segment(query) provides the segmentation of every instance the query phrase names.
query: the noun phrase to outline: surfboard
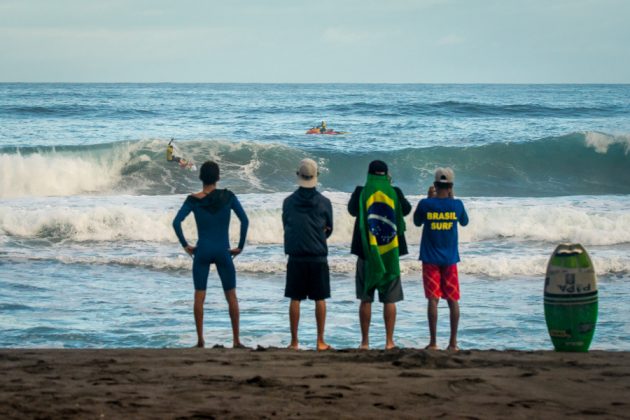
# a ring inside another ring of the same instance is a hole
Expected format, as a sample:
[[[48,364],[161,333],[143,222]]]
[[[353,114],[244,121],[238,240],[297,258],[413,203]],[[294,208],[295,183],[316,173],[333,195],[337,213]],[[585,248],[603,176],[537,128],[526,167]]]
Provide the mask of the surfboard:
[[[554,251],[548,263],[545,280],[544,297],[544,309],[546,322],[551,340],[556,351],[571,352],[588,352],[595,330],[598,312],[598,295],[596,274],[590,256],[581,244],[561,244]]]
[[[350,134],[350,132],[340,131],[329,130],[322,132],[321,132],[319,128],[312,128],[308,130],[307,130],[305,134],[324,135],[343,135]]]
[[[195,172],[197,169],[197,167],[194,162],[190,161],[186,160],[188,159],[181,158],[180,162],[179,163],[180,168],[190,170],[188,171]]]

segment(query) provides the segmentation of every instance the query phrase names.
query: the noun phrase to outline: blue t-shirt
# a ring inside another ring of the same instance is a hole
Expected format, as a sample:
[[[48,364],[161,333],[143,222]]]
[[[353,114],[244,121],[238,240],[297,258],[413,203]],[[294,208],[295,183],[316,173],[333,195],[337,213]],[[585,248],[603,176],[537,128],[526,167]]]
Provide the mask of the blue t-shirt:
[[[469,221],[467,213],[461,200],[450,198],[427,198],[420,201],[414,213],[414,225],[419,226],[424,225],[420,247],[420,260],[427,263],[443,266],[455,264],[460,261],[458,249],[458,224],[465,226]]]

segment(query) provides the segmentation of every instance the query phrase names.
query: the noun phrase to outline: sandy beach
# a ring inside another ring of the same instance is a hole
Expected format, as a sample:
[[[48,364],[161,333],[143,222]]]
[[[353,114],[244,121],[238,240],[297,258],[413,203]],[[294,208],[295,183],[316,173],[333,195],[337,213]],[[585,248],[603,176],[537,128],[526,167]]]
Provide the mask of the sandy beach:
[[[118,350],[10,349],[0,350],[0,418],[351,418],[509,418],[537,418],[586,417],[627,418],[630,392],[630,353],[594,351],[587,354],[558,353],[546,351],[463,351],[457,354],[419,350],[369,351],[345,350],[322,353],[263,348],[239,350],[216,348],[212,349],[122,349]]]

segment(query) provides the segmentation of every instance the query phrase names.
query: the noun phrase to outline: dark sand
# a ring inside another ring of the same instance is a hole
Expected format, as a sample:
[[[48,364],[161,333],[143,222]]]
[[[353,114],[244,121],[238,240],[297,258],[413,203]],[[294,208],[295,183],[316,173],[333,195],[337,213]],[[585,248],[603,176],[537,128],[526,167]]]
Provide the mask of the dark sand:
[[[464,351],[455,355],[421,350],[367,351],[348,350],[321,353],[275,349],[242,350],[220,349],[176,349],[92,350],[0,349],[0,418],[285,418],[421,418],[432,417],[455,418],[540,418],[585,417],[630,418],[630,353],[594,351],[587,354],[503,351]]]

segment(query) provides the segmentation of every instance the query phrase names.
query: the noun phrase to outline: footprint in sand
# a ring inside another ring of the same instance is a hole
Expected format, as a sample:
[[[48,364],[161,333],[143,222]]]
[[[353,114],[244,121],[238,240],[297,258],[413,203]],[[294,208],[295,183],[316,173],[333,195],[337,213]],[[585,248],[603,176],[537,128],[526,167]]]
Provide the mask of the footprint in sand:
[[[474,377],[472,378],[466,378],[448,381],[448,386],[452,391],[457,393],[471,391],[480,389],[480,386],[484,386],[488,388],[493,388],[492,386],[486,383],[486,381],[481,378]]]
[[[333,384],[325,384],[327,385],[322,385],[322,388],[332,388],[342,390],[346,390],[351,391],[355,389],[349,386]]]
[[[392,411],[397,409],[396,406],[390,404],[380,403],[373,403],[374,407],[380,408],[383,409],[392,410]]]
[[[250,385],[257,386],[263,388],[265,388],[281,386],[283,384],[279,381],[274,379],[267,379],[257,375],[253,377],[246,380],[245,379],[245,383]]]
[[[323,374],[315,374],[313,375],[308,375],[301,378],[304,379],[311,379],[309,378],[318,379],[324,379],[328,377],[327,375]]]
[[[419,372],[415,372],[405,371],[406,372],[402,372],[397,376],[401,377],[412,378],[432,378],[433,376],[431,375]]]
[[[306,400],[307,399],[316,399],[331,400],[340,399],[344,397],[344,394],[339,392],[340,393],[330,393],[322,395],[320,394],[314,394],[305,395]]]

